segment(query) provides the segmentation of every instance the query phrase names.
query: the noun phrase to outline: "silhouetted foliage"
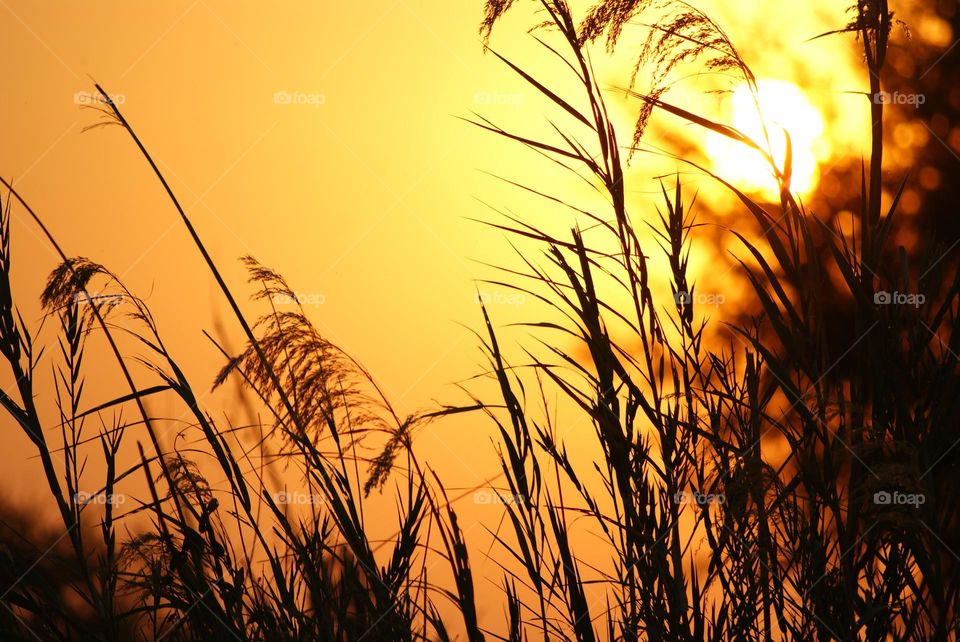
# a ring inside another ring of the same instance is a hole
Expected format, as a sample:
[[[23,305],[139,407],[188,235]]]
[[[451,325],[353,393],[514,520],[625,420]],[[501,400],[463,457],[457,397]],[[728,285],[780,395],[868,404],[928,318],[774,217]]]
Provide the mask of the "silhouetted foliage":
[[[886,207],[883,201],[884,104],[871,102],[871,155],[861,168],[855,225],[844,231],[830,212],[815,216],[791,191],[791,154],[776,159],[770,144],[666,101],[672,72],[682,63],[739,74],[756,93],[753,73],[718,24],[684,2],[601,1],[578,22],[564,0],[487,0],[480,32],[486,37],[519,3],[538,7],[536,36],[574,78],[576,95],[561,95],[500,54],[495,54],[561,113],[552,137],[530,138],[478,117],[476,125],[546,155],[596,187],[606,205],[587,207],[536,186],[519,186],[577,214],[566,237],[553,236],[513,216],[490,224],[538,246],[542,254],[520,253],[526,272],[504,268],[505,282],[548,305],[552,318],[530,319],[522,364],[503,347],[502,334],[485,308],[483,346],[498,397],[400,417],[367,369],[316,330],[282,275],[245,257],[258,314],[249,321],[162,173],[124,116],[99,86],[105,125],[122,126],[154,171],[243,331],[246,343],[237,355],[217,344],[225,360],[213,386],[239,379],[267,416],[256,426],[236,426],[205,411],[195,388],[169,351],[147,306],[104,266],[68,256],[19,193],[3,180],[9,196],[0,213],[0,351],[17,385],[0,403],[36,450],[58,523],[48,530],[9,507],[0,508],[0,633],[2,639],[123,640],[486,640],[955,640],[960,629],[956,486],[960,275],[949,238],[925,237],[916,256],[895,244],[902,184]],[[738,264],[759,309],[734,320],[725,343],[711,339],[689,260],[696,225],[690,196],[664,180],[658,212],[636,212],[629,201],[625,159],[642,144],[655,111],[760,151],[779,190],[779,203],[759,202],[689,159],[678,159],[728,189],[760,233],[728,232],[738,244]],[[509,529],[493,533],[502,574],[504,622],[485,630],[466,538],[440,476],[415,458],[415,432],[428,422],[476,411],[489,415],[505,485],[497,490]],[[23,209],[61,258],[40,297],[49,321],[58,325],[56,349],[46,356],[19,313],[11,279],[10,224],[12,207]],[[626,91],[638,102],[632,144],[620,144],[589,57],[595,42],[623,47],[640,16],[652,16]],[[863,0],[832,37],[858,37],[873,95],[879,91],[894,16],[883,0]],[[103,339],[128,391],[91,408],[83,394],[93,335]],[[371,539],[370,494],[389,491],[396,504],[396,533],[382,541]],[[169,447],[145,401],[156,396],[175,402],[188,418]],[[651,272],[656,251],[669,267],[670,298],[654,294]],[[35,372],[52,363],[56,395],[40,397]],[[836,339],[836,302],[842,302],[852,331],[842,342]],[[136,478],[147,491],[133,502],[112,501]],[[296,473],[302,484],[292,492],[279,482],[274,466]],[[547,400],[558,395],[578,414],[559,420]],[[140,457],[126,469],[119,453],[133,439]],[[84,465],[91,453],[103,459],[96,478]],[[649,90],[638,91],[637,75],[650,67]],[[829,286],[828,268],[839,273],[844,288]],[[652,230],[653,242],[641,242],[641,223]],[[565,432],[578,426],[577,453]],[[41,416],[56,411],[55,431]],[[125,340],[141,350],[133,361]]]

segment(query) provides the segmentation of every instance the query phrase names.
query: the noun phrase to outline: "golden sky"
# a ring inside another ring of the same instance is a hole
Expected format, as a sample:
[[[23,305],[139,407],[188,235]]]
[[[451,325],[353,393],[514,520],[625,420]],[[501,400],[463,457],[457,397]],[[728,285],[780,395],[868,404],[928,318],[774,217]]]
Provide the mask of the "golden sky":
[[[485,205],[508,208],[539,224],[568,229],[573,221],[536,205],[487,175],[487,171],[585,196],[532,155],[462,122],[475,111],[502,124],[544,132],[546,105],[482,48],[477,31],[483,3],[460,0],[384,0],[376,2],[231,2],[222,0],[55,2],[0,0],[0,68],[5,86],[0,123],[0,169],[43,218],[69,254],[86,256],[108,266],[149,303],[170,346],[197,382],[210,382],[221,361],[201,333],[221,317],[236,348],[241,335],[225,315],[222,299],[160,186],[124,132],[113,126],[84,131],[99,115],[83,107],[96,80],[106,88],[158,162],[238,296],[250,292],[237,258],[248,253],[285,275],[321,332],[368,367],[403,414],[439,402],[465,401],[451,384],[477,373],[483,362],[470,328],[480,329],[479,287],[499,321],[537,318],[532,302],[474,280],[496,274],[483,264],[512,261],[504,234],[473,222],[497,216]],[[845,23],[844,4],[830,1],[779,3],[775,12],[767,3],[742,1],[701,4],[723,25],[761,79],[793,84],[820,118],[833,147],[815,147],[819,173],[838,156],[859,156],[864,133],[847,124],[861,121],[866,102],[844,92],[865,91],[852,39],[806,40]],[[418,444],[452,487],[473,485],[496,472],[488,424],[478,417],[432,426]],[[14,212],[14,271],[22,300],[35,300],[56,258],[19,211]],[[547,60],[526,35],[530,15],[520,11],[498,27],[491,43],[514,60]],[[658,173],[678,167],[642,156],[635,159],[636,202],[641,209]],[[730,102],[682,89],[672,95],[731,118]],[[630,62],[623,56],[597,63],[611,88],[625,83]],[[14,462],[2,482],[30,494],[29,464]],[[623,114],[625,142],[636,105],[611,91],[610,103]],[[103,400],[112,390],[90,381],[89,401]],[[931,39],[943,39],[942,25],[920,23]],[[40,324],[40,307],[24,310],[26,320]],[[486,520],[497,507],[467,507]],[[704,137],[689,133],[694,144],[707,146]]]
[[[470,258],[483,258],[478,241],[494,235],[464,218],[484,213],[474,198],[486,180],[475,168],[499,165],[491,140],[458,119],[489,94],[493,112],[515,108],[499,95],[511,91],[502,70],[485,58],[475,32],[480,8],[468,12],[447,2],[239,4],[201,2],[41,4],[29,2],[3,4],[3,74],[15,92],[5,101],[0,166],[43,217],[69,253],[85,255],[108,266],[149,303],[172,346],[200,381],[210,381],[217,365],[216,353],[201,335],[222,302],[155,178],[119,128],[81,129],[97,121],[98,113],[80,107],[96,78],[113,95],[160,164],[228,278],[241,295],[248,291],[236,258],[249,253],[285,274],[296,291],[313,295],[307,308],[321,331],[375,371],[400,411],[411,411],[455,390],[445,384],[473,373],[474,338],[457,323],[477,320],[473,278],[481,272]],[[14,223],[17,280],[25,299],[35,297],[55,258],[19,215]],[[290,93],[292,105],[274,101],[278,91]],[[39,309],[26,316],[39,322]]]

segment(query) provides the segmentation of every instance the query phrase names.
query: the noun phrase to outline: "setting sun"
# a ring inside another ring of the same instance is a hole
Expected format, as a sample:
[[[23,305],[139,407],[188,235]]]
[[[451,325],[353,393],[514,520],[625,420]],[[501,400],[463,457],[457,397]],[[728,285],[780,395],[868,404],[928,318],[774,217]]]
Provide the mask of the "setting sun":
[[[960,223],[960,0],[513,0],[338,2],[0,0],[0,67],[6,90],[0,131],[0,642],[434,642],[960,641]]]
[[[769,137],[769,148],[775,160],[782,169],[786,148],[785,132],[790,136],[793,152],[793,190],[801,195],[808,194],[816,185],[819,175],[819,165],[830,156],[830,146],[823,138],[825,126],[822,116],[800,88],[790,82],[779,80],[759,80],[756,101],[747,84],[742,84],[735,89],[729,99],[729,123],[734,127],[764,147],[764,123]],[[706,140],[707,153],[712,160],[714,172],[742,189],[776,199],[778,191],[768,164],[758,152],[718,134],[711,133]]]

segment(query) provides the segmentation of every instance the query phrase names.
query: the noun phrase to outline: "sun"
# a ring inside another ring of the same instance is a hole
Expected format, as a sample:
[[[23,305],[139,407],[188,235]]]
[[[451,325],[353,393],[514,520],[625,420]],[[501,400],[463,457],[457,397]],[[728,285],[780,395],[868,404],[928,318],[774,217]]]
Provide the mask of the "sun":
[[[820,112],[798,86],[787,80],[758,80],[756,101],[747,84],[741,84],[733,92],[729,102],[729,124],[766,148],[763,129],[765,122],[769,141],[769,149],[778,165],[782,169],[786,150],[786,130],[792,144],[793,162],[792,190],[802,196],[809,194],[817,185],[820,165],[830,157],[830,146],[824,136],[825,124]],[[718,134],[710,132],[706,141],[706,151],[712,162],[714,172],[740,189],[769,198],[778,199],[778,191],[769,165],[758,152]]]

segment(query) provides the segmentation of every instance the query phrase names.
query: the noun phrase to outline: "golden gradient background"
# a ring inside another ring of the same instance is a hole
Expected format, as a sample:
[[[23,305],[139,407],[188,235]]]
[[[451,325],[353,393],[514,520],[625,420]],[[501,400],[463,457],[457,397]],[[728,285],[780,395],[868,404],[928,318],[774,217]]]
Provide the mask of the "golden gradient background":
[[[485,55],[477,30],[483,6],[481,0],[387,0],[363,3],[182,1],[46,2],[0,0],[0,71],[4,80],[0,125],[0,169],[40,215],[68,253],[102,262],[147,301],[172,352],[199,385],[211,381],[222,360],[201,331],[223,324],[225,338],[236,349],[241,335],[226,313],[221,296],[157,181],[125,132],[116,126],[84,130],[100,116],[78,104],[77,92],[92,92],[94,79],[107,89],[157,161],[237,295],[251,291],[237,258],[248,253],[286,276],[293,289],[319,302],[305,307],[318,330],[369,368],[402,415],[442,402],[465,402],[455,384],[484,368],[474,330],[482,327],[476,292],[511,294],[474,280],[497,275],[486,263],[516,265],[505,234],[471,219],[497,220],[489,206],[508,207],[536,224],[568,229],[573,220],[511,190],[484,170],[585,199],[585,191],[532,155],[462,121],[472,112],[530,133],[546,131],[548,107],[491,55]],[[844,4],[831,1],[772,3],[754,1],[700,3],[724,27],[759,77],[786,80],[799,85],[825,118],[835,159],[859,157],[867,133],[849,125],[863,122],[867,101],[847,93],[866,88],[852,38],[807,39],[845,24]],[[436,423],[417,436],[417,450],[451,488],[471,488],[498,472],[489,423],[478,415]],[[35,301],[57,258],[18,208],[14,207],[14,281],[21,301]],[[4,416],[1,420],[6,449],[0,483],[22,503],[45,494],[35,483],[36,462],[16,456],[28,446]],[[520,10],[498,27],[491,44],[515,60],[531,60],[549,78],[560,76],[526,34],[531,14]],[[648,211],[659,173],[677,170],[677,165],[642,154],[634,162],[634,212]],[[469,539],[496,525],[501,509],[463,502]],[[943,22],[918,10],[911,26],[925,42],[949,44],[953,36]],[[612,87],[624,85],[631,61],[624,55],[596,62]],[[497,322],[538,319],[535,305],[491,305]],[[636,104],[611,91],[610,102],[623,117],[622,141],[628,141]],[[691,101],[723,117],[722,100],[680,91],[673,100]],[[92,405],[122,391],[88,380],[87,401]],[[313,95],[315,104],[276,104],[277,91]],[[726,251],[722,245],[697,255],[705,269]],[[42,317],[39,304],[21,312],[37,328]],[[206,400],[215,415],[225,411],[213,395]],[[703,145],[700,135],[684,131],[688,144]],[[484,577],[484,560],[475,557],[476,575]],[[104,358],[102,367],[112,374],[116,366]]]

